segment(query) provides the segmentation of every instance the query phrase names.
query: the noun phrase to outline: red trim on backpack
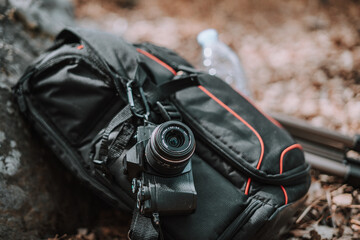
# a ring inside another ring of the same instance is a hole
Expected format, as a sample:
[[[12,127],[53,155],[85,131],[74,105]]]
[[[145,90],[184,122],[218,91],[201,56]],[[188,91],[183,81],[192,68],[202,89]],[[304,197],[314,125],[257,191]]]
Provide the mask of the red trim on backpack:
[[[291,150],[298,148],[298,149],[302,149],[302,146],[299,144],[294,144],[290,146],[283,150],[280,157],[280,174],[284,173],[283,172],[283,162],[285,155],[285,154]],[[286,191],[284,187],[282,185],[280,186],[284,194],[285,202],[285,206],[288,202],[288,196]]]
[[[261,152],[260,157],[257,164],[256,168],[259,169],[262,161],[263,160],[264,150],[264,144],[262,139],[259,133],[247,122],[240,116],[235,112],[228,106],[225,104],[219,99],[211,93],[204,87],[202,86],[198,86],[199,90],[200,89],[216,102],[230,113],[244,124],[255,134],[259,141],[261,146]]]
[[[251,181],[251,179],[249,176],[245,189],[245,195],[248,195]]]
[[[84,48],[84,45],[81,45],[77,46],[77,49],[80,50]]]
[[[285,206],[288,202],[288,196],[286,191],[284,187],[282,185],[280,186],[284,194],[285,200]]]
[[[155,61],[159,64],[166,68],[168,70],[173,74],[175,75],[177,74],[175,70],[167,64],[155,56],[147,52],[146,51],[139,48],[135,49],[140,53]]]
[[[291,150],[296,149],[294,148],[302,149],[302,146],[299,144],[294,144],[290,146],[283,150],[282,154],[281,152],[280,161],[280,174],[284,173],[283,172],[283,162],[285,154]]]
[[[264,151],[264,144],[262,139],[259,133],[247,122],[235,112],[228,106],[225,104],[219,99],[211,93],[204,87],[202,86],[198,86],[199,90],[200,89],[216,102],[244,124],[251,130],[252,130],[254,134],[255,134],[259,141],[261,146],[261,152],[256,169],[258,169],[259,170],[263,159]],[[248,195],[249,191],[250,184],[251,182],[251,178],[248,178],[248,180],[245,189],[245,194]]]

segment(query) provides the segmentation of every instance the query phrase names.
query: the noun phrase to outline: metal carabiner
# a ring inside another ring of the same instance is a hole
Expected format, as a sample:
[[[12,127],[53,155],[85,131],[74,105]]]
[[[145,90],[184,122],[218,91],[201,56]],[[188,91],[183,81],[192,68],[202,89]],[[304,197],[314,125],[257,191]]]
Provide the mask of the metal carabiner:
[[[133,90],[131,85],[133,84],[134,80],[132,80],[128,82],[126,86],[127,88],[127,92],[128,102],[131,110],[134,115],[140,118],[142,118],[148,121],[148,118],[150,114],[150,109],[148,104],[142,87],[141,86],[138,88],[145,110],[145,114],[140,114],[136,109],[133,94]]]

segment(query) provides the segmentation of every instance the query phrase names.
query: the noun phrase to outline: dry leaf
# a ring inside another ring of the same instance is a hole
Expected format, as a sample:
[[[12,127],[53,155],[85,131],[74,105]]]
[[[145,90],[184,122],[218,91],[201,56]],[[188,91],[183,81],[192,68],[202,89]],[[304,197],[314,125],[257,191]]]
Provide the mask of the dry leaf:
[[[344,206],[351,205],[353,200],[353,198],[351,194],[339,194],[341,195],[334,196],[333,199],[333,203],[337,205],[338,206]]]
[[[360,226],[355,224],[352,224],[351,227],[354,231],[359,232],[360,232]]]
[[[351,219],[350,222],[350,223],[355,224],[360,226],[360,221],[355,219]]]

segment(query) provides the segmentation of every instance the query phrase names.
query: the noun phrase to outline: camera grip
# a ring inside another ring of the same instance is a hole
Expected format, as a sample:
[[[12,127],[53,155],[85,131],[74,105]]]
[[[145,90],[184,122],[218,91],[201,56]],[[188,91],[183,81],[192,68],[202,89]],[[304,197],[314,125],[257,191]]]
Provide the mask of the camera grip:
[[[140,211],[146,215],[157,212],[161,215],[177,215],[181,214],[183,215],[192,213],[196,208],[196,204],[197,194],[193,182],[192,170],[181,175],[171,178],[162,177],[145,173],[144,172],[142,178],[144,183],[138,193],[138,201],[140,204]]]

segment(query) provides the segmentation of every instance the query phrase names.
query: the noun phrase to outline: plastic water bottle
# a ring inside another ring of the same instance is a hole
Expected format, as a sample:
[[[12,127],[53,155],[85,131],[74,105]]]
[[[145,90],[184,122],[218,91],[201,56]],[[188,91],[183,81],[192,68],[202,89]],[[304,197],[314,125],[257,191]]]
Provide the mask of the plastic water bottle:
[[[235,89],[248,96],[250,96],[250,92],[248,88],[247,81],[240,61],[236,53],[228,46],[224,43],[219,40],[217,31],[214,29],[206,29],[198,34],[197,39],[198,42],[202,48],[202,63],[200,67],[211,75],[215,75],[223,80],[230,85]]]

